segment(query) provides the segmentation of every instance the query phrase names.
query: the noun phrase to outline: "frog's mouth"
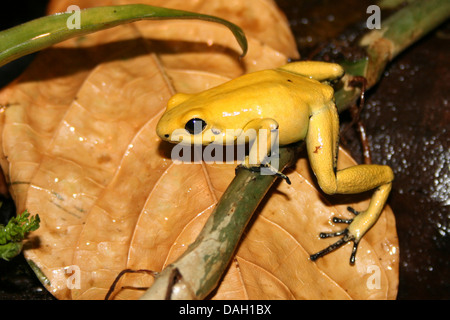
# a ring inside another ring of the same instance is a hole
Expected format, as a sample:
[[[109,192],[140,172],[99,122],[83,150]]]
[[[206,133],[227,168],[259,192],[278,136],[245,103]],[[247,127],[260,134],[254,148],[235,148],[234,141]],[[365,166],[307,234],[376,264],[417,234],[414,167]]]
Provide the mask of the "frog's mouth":
[[[161,133],[157,134],[164,140],[173,143],[187,145],[206,145],[213,144],[233,145],[236,141],[237,137],[241,135],[242,131],[241,129],[237,130],[222,130],[218,128],[213,127],[211,128],[207,128],[200,133],[194,134],[189,133],[186,129],[178,129],[174,130],[171,134],[167,133]]]

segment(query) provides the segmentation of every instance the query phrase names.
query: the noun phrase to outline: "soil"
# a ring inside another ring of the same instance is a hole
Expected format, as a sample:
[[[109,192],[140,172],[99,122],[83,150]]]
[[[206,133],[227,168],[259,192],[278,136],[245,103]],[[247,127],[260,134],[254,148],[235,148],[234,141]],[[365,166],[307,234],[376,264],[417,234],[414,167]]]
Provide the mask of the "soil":
[[[448,62],[450,26],[447,22],[398,56],[387,68],[379,84],[366,93],[366,102],[361,117],[371,146],[373,163],[390,165],[396,174],[389,202],[395,214],[400,244],[400,279],[398,299],[448,299],[450,295],[450,241],[449,237],[450,173],[450,111],[449,106],[450,79]],[[362,52],[354,49],[360,35],[366,31],[367,8],[373,1],[299,1],[277,0],[279,5],[288,17],[303,59],[339,61],[343,58],[350,60],[359,56]],[[354,130],[346,132],[344,145],[359,162],[363,161],[361,143]],[[350,118],[348,114],[341,114],[341,126],[345,127]],[[382,19],[392,12],[382,11]]]

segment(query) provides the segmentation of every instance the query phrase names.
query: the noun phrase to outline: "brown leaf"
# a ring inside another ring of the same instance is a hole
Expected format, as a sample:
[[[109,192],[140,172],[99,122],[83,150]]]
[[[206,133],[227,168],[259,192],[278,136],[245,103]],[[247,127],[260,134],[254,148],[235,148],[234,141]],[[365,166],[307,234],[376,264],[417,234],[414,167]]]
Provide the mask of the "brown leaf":
[[[3,156],[2,165],[19,212],[26,209],[41,216],[41,226],[33,235],[30,249],[25,251],[26,258],[33,261],[51,282],[45,286],[59,299],[102,299],[118,273],[124,269],[146,269],[159,271],[175,260],[195,238],[233,177],[235,164],[175,164],[170,159],[171,145],[164,143],[156,136],[155,127],[170,96],[176,92],[198,92],[250,71],[277,67],[296,55],[296,49],[284,17],[270,0],[236,1],[164,1],[165,6],[217,15],[240,24],[249,36],[249,55],[240,62],[237,58],[241,51],[228,31],[210,23],[194,21],[153,21],[121,26],[63,43],[41,53],[24,75],[0,93],[0,104],[7,106],[1,114]],[[349,266],[350,244],[313,264],[308,255],[325,247],[330,241],[318,239],[319,232],[338,229],[330,223],[332,216],[349,216],[345,209],[348,204],[364,208],[368,200],[356,197],[324,197],[315,183],[305,157],[288,173],[293,185],[277,183],[257,212],[219,288],[211,299],[395,299],[398,282],[398,248],[393,213],[387,208],[376,225],[361,242],[355,267]],[[152,276],[143,274],[128,274],[119,281],[114,299],[137,299],[143,292],[133,289],[119,289],[124,286],[144,287],[152,285]],[[71,4],[88,7],[91,1],[51,1],[50,12],[63,11]],[[80,269],[80,288],[71,288],[73,279],[70,266]],[[340,157],[340,167],[352,165],[351,158],[342,150]],[[381,288],[373,288],[370,282],[373,272],[378,272]],[[129,1],[102,1],[101,5],[126,3]],[[153,5],[162,4],[157,0],[144,2]]]

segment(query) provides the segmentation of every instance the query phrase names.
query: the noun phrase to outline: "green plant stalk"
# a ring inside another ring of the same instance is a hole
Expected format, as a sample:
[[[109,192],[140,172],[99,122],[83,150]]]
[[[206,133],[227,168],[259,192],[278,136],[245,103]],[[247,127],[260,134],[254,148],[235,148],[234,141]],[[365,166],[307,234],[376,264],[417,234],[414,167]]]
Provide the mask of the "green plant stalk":
[[[213,22],[221,24],[229,28],[236,38],[245,55],[247,51],[247,40],[241,28],[226,20],[213,16],[178,10],[157,7],[139,4],[127,5],[98,7],[80,10],[79,13],[80,28],[68,28],[68,19],[75,13],[63,13],[42,17],[12,28],[0,32],[0,67],[10,62],[23,56],[43,49],[67,39],[110,28],[126,23],[142,20],[189,19],[195,19]]]
[[[397,8],[402,5],[404,5],[405,1],[406,2],[410,3],[418,0],[378,0],[376,4],[383,9],[393,9]]]
[[[262,175],[240,168],[236,176],[225,192],[202,230],[196,239],[176,262],[168,266],[157,279],[151,288],[140,299],[170,299],[174,300],[197,299],[204,299],[217,285],[234,254],[236,248],[244,231],[254,212],[265,195],[275,181],[275,175]],[[287,166],[295,159],[294,148],[285,148],[280,156],[279,164],[282,169]]]
[[[437,26],[442,23],[450,17],[450,1],[446,0],[432,0],[422,1],[413,2],[403,9],[386,19],[382,24],[380,30],[375,30],[370,32],[361,39],[360,45],[366,48],[369,58],[365,73],[369,87],[375,84],[381,76],[387,63],[391,61],[401,52]]]
[[[412,1],[405,7],[401,9],[383,21],[380,30],[375,29],[365,34],[361,39],[359,45],[365,49],[367,56],[361,60],[353,61],[345,61],[339,62],[347,72],[340,89],[336,91],[336,104],[340,112],[346,109],[355,103],[359,96],[360,92],[359,88],[351,86],[350,82],[354,76],[362,76],[367,79],[366,91],[374,86],[380,79],[385,69],[386,65],[390,62],[400,53],[434,29],[450,17],[450,1],[446,0],[418,0]]]
[[[157,276],[154,283],[140,299],[146,300],[155,299],[203,299],[214,290],[234,255],[234,251],[237,246],[244,231],[254,212],[276,178],[275,176],[260,176],[247,170],[240,170],[229,186],[194,243],[189,246],[186,252]],[[339,113],[345,110],[355,103],[360,95],[360,89],[349,86],[353,76],[368,76],[370,71],[374,76],[369,84],[370,88],[378,81],[386,66],[398,54],[446,19],[450,2],[446,0],[431,0],[429,1],[417,1],[399,11],[383,23],[381,30],[371,31],[363,39],[368,40],[361,44],[367,47],[368,58],[346,65],[347,75],[341,82],[336,90],[335,98]],[[294,155],[294,147],[282,147],[279,152],[280,160],[280,167],[286,167]],[[387,54],[383,54],[384,41],[388,41],[393,49]]]

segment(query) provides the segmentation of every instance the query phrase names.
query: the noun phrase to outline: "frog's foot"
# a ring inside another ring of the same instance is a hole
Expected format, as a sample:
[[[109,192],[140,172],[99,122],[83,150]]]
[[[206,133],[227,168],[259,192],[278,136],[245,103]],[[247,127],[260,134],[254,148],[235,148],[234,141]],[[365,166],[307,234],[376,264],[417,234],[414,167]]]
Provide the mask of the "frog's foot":
[[[331,233],[320,233],[319,236],[321,238],[326,238],[338,236],[343,236],[338,241],[332,244],[326,248],[310,256],[310,260],[314,261],[323,256],[339,248],[348,242],[353,241],[354,244],[353,247],[350,259],[350,264],[355,264],[355,258],[359,241],[361,237],[357,238],[349,229],[354,219],[344,219],[333,217],[333,223],[342,223],[349,224],[349,227],[343,230],[337,232]],[[353,208],[349,207],[346,209],[356,215],[360,213]]]
[[[242,168],[246,169],[252,172],[255,172],[260,173],[262,168],[267,169],[269,170],[271,174],[275,175],[283,179],[290,185],[291,183],[290,179],[286,175],[281,172],[277,170],[269,164],[265,163],[267,164],[254,165],[240,164],[236,167],[235,172],[236,175],[238,171],[241,167]]]

